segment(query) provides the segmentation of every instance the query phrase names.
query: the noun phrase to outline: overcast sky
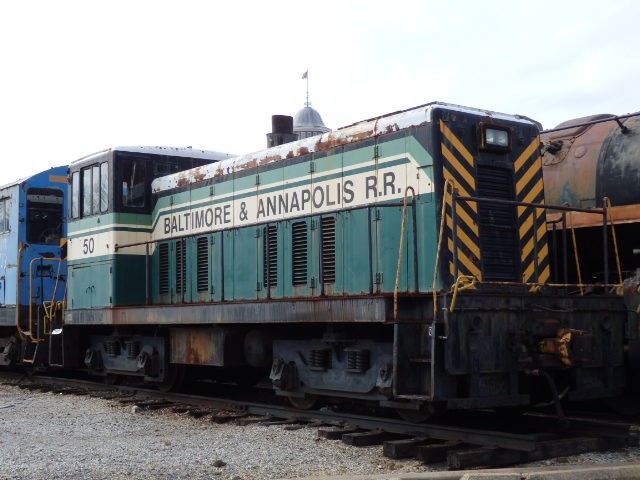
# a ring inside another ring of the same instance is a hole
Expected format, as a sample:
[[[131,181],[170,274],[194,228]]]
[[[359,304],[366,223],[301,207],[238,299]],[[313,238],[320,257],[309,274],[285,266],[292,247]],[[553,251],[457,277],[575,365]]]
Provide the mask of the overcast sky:
[[[622,114],[640,110],[640,63],[637,51],[637,24],[640,19],[640,2],[632,0],[587,1],[479,1],[475,0],[359,1],[265,1],[247,2],[114,0],[106,1],[3,1],[0,7],[0,139],[1,143],[0,185],[113,145],[187,146],[243,154],[264,148],[272,114],[293,114],[304,105],[306,84],[301,75],[309,69],[310,100],[328,127],[335,128],[374,116],[436,100],[504,112],[528,115],[550,128],[567,119],[598,113]]]

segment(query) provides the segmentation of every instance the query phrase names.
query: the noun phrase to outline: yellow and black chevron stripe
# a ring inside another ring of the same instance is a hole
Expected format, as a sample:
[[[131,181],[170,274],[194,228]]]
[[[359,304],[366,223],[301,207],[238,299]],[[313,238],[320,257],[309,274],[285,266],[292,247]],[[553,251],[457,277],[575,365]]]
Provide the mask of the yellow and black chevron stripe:
[[[518,206],[519,236],[523,282],[536,282],[543,283],[547,281],[550,275],[549,264],[549,252],[546,234],[546,219],[544,209],[531,207]],[[544,204],[544,195],[542,169],[542,162],[539,153],[540,139],[537,137],[522,153],[515,162],[514,167],[516,186],[516,199],[520,202],[540,204]]]
[[[455,271],[453,259],[454,243],[451,194],[446,193],[444,197],[447,206],[446,211],[446,225],[445,232],[449,254],[449,270],[452,277],[463,275],[473,275],[478,281],[482,280],[481,260],[477,213],[477,204],[473,202],[456,202],[456,237],[457,271]],[[440,131],[442,135],[441,148],[443,159],[443,178],[452,182],[459,195],[464,196],[476,196],[475,163],[473,156],[468,149],[444,122],[440,120]]]

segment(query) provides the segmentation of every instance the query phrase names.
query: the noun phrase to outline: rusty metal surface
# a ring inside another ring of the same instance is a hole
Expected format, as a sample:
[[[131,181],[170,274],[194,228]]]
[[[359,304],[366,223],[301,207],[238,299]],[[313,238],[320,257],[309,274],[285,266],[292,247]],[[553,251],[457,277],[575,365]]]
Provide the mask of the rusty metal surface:
[[[537,123],[525,117],[511,116],[486,110],[481,110],[438,102],[434,102],[410,109],[367,120],[317,136],[304,139],[263,150],[243,155],[211,165],[203,167],[199,170],[188,170],[154,180],[151,188],[154,193],[216,177],[312,153],[326,151],[351,143],[360,141],[414,126],[422,125],[431,121],[431,112],[436,109],[453,110],[457,112],[464,112],[496,119],[520,120],[524,123],[532,125]]]
[[[321,322],[325,323],[348,322],[381,323],[390,318],[390,308],[389,298],[359,298],[231,303],[220,304],[164,305],[149,307],[132,307],[108,309],[88,309],[67,311],[65,317],[65,325],[116,324],[160,324],[165,325],[178,324],[247,324],[256,323],[267,324],[310,322]]]
[[[625,205],[640,204],[640,194],[637,190],[637,185],[640,180],[640,117],[632,116],[621,121],[622,127],[614,120],[544,133],[541,137],[543,148],[543,168],[545,187],[545,198],[547,203],[560,204],[567,203],[573,206],[590,208],[602,205],[603,197],[609,197],[614,207]],[[608,115],[595,115],[566,121],[558,127],[575,125],[608,117]],[[623,220],[635,219],[635,213],[628,211],[623,214]]]
[[[609,219],[616,224],[621,224],[634,223],[640,221],[640,204],[617,206],[609,208]],[[593,227],[596,226],[602,227],[603,223],[603,217],[601,213],[595,213],[573,212],[572,215],[573,228]],[[548,222],[561,220],[561,213],[552,213],[547,215]],[[553,225],[549,222],[547,230],[553,230]]]
[[[596,181],[598,162],[602,144],[613,128],[619,128],[613,120],[589,126],[581,127],[541,135],[541,141],[544,146],[543,155],[543,172],[546,203],[559,204],[567,203],[573,206],[585,208],[596,206]],[[602,115],[596,115],[563,122],[560,126],[567,126],[598,119]]]
[[[171,362],[180,364],[195,365],[224,366],[224,348],[225,332],[217,327],[217,329],[204,327],[189,327],[187,328],[175,328],[171,329],[170,342],[171,350]]]

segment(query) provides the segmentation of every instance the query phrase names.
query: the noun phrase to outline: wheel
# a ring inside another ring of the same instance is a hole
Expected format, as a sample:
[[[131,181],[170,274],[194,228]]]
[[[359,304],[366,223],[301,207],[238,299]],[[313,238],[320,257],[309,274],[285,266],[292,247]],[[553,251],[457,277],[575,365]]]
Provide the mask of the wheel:
[[[122,375],[114,374],[107,374],[107,375],[103,377],[103,383],[106,385],[119,385],[121,384],[123,379]]]
[[[297,409],[302,410],[308,410],[312,408],[316,403],[318,399],[317,395],[307,394],[306,393],[304,397],[295,397],[291,396],[287,397],[290,404]]]
[[[422,423],[432,418],[443,411],[443,409],[433,404],[429,404],[423,405],[417,410],[413,409],[396,409],[396,412],[400,418],[408,422],[415,423]]]
[[[173,391],[179,388],[182,384],[185,377],[186,367],[183,365],[173,364],[169,364],[165,378],[163,381],[157,384],[157,388],[159,391],[166,392]]]
[[[637,416],[640,412],[640,395],[637,393],[627,393],[620,396],[609,399],[606,402],[607,406],[614,412],[623,416]]]

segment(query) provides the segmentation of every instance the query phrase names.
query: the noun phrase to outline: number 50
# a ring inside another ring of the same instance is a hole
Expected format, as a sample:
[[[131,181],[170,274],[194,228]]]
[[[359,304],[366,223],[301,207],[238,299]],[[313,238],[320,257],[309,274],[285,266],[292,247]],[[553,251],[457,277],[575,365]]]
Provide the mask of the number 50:
[[[94,239],[92,238],[85,239],[83,241],[83,254],[93,253],[94,251]]]

